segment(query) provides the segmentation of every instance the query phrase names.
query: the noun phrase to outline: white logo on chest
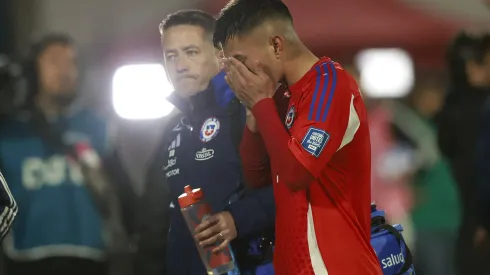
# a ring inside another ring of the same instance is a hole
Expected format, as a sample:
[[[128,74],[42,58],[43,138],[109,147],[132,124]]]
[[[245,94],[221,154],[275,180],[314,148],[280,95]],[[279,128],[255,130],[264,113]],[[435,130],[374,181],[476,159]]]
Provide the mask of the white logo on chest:
[[[204,148],[196,152],[195,159],[195,160],[199,161],[203,161],[208,160],[214,157],[214,150],[212,149],[208,149]]]

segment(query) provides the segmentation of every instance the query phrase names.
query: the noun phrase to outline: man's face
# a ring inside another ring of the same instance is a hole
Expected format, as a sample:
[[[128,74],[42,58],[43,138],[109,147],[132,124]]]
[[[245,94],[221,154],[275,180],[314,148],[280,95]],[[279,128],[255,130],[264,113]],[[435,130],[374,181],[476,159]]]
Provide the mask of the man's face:
[[[39,78],[40,92],[53,97],[73,97],[75,93],[75,89],[78,78],[78,70],[76,62],[76,51],[72,46],[59,44],[54,44],[47,47],[41,54],[38,59],[38,66]]]
[[[177,94],[183,97],[188,97],[196,94],[206,89],[210,81],[219,71],[219,66],[217,52],[213,46],[210,38],[208,38],[203,28],[191,25],[182,25],[169,28],[163,33],[162,42],[166,70]]]
[[[283,79],[284,73],[281,60],[277,56],[277,51],[271,43],[269,37],[259,30],[257,30],[245,35],[237,36],[229,39],[223,49],[225,57],[233,57],[241,62],[253,72],[254,70],[255,62],[258,61],[263,65],[265,71],[274,82],[278,82]]]
[[[474,61],[470,61],[466,63],[466,71],[470,85],[474,87],[490,87],[490,52],[485,55],[485,56],[481,64]]]

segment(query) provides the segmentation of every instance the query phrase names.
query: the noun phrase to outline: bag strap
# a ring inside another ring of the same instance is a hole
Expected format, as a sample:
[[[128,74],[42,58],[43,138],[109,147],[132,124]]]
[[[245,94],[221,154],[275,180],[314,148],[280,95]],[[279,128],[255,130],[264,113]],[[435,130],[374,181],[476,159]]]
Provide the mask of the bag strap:
[[[402,235],[396,228],[391,225],[385,223],[385,224],[380,225],[379,229],[383,229],[387,231],[391,234],[398,240],[400,247],[401,248],[405,247],[405,253],[406,255],[404,264],[401,269],[396,275],[402,275],[410,269],[413,263],[413,258],[411,252],[406,244]]]

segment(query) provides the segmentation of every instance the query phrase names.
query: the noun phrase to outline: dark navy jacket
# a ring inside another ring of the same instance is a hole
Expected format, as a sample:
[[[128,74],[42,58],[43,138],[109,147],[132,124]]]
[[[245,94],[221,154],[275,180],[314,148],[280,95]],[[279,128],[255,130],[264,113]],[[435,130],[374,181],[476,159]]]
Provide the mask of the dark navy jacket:
[[[478,221],[479,225],[483,226],[486,230],[490,230],[490,99],[487,99],[482,114],[481,126],[479,136],[476,145],[476,162],[477,186],[477,207]]]
[[[185,274],[198,275],[205,274],[205,270],[197,252],[193,239],[181,213],[177,199],[183,192],[185,185],[190,185],[194,188],[202,188],[206,199],[210,204],[214,212],[226,210],[230,211],[234,218],[238,233],[238,239],[243,239],[259,233],[264,230],[273,228],[275,219],[275,209],[272,186],[243,196],[244,185],[241,174],[241,166],[237,148],[238,144],[234,132],[243,129],[245,122],[244,116],[245,110],[236,100],[235,96],[224,80],[222,73],[212,79],[208,89],[194,96],[188,100],[184,100],[175,95],[171,95],[168,99],[181,111],[182,115],[177,121],[168,125],[164,140],[157,158],[160,162],[161,171],[168,187],[168,193],[170,224],[167,247],[167,274],[176,275]]]

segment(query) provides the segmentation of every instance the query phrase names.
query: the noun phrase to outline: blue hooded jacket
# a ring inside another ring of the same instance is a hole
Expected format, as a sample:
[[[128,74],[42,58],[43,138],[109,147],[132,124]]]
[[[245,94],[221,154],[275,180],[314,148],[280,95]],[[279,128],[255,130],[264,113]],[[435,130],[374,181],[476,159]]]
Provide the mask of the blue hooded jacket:
[[[178,275],[185,274],[196,275],[207,274],[198,254],[194,241],[181,213],[177,198],[182,194],[186,185],[190,185],[194,188],[202,188],[206,200],[211,206],[215,213],[226,210],[230,212],[234,218],[238,234],[238,239],[247,239],[253,236],[260,235],[262,230],[272,229],[275,221],[275,209],[272,186],[257,191],[243,196],[244,186],[236,141],[233,136],[234,129],[242,129],[245,125],[245,109],[239,104],[230,88],[224,80],[224,74],[220,73],[212,79],[208,89],[186,100],[173,94],[167,99],[180,110],[183,116],[178,123],[170,124],[160,154],[162,154],[161,165],[167,183],[170,202],[170,227],[167,248],[167,274]]]

